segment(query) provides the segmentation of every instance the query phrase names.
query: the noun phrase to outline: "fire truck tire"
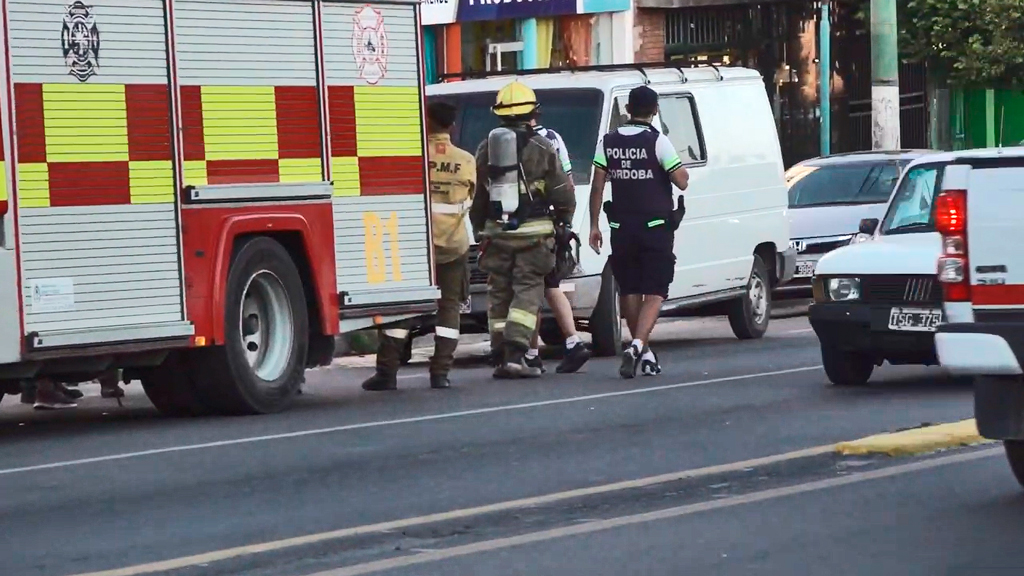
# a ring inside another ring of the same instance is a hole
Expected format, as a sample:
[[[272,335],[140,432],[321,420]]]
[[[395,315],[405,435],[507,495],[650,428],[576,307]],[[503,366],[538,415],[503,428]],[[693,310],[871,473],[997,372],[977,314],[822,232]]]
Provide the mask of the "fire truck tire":
[[[303,380],[308,350],[309,322],[302,277],[286,249],[274,239],[260,236],[247,239],[236,248],[228,276],[225,303],[225,345],[206,350],[200,375],[203,388],[217,412],[235,415],[265,414],[282,411],[291,404]]]
[[[209,412],[207,405],[197,393],[196,383],[188,361],[183,358],[189,352],[181,351],[173,351],[159,367],[146,371],[140,375],[141,384],[148,398],[161,414],[171,417],[203,416]]]

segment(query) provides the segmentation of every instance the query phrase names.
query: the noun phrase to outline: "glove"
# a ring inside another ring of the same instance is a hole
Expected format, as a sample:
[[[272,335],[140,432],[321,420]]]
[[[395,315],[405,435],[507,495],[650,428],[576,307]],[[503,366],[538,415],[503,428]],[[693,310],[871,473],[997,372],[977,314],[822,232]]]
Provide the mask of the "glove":
[[[673,226],[673,230],[677,230],[681,224],[686,211],[684,201],[684,197],[681,195],[677,197],[677,204],[676,208],[672,213],[671,218]]]

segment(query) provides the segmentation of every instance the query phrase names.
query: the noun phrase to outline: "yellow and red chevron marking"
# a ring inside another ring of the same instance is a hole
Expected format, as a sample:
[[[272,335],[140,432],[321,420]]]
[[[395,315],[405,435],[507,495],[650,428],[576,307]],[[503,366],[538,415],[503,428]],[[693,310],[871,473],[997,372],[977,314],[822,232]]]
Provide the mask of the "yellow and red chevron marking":
[[[39,84],[19,83],[14,86],[19,179],[18,202],[20,207],[81,206],[152,203],[169,203],[174,201],[174,183],[171,141],[169,91],[168,85],[132,84]]]
[[[421,99],[418,87],[366,86],[328,86],[328,96],[332,158],[332,174],[336,196],[424,194],[424,166],[423,161]]]
[[[313,86],[182,86],[181,94],[185,182],[192,185],[289,182],[314,182],[323,180],[322,153],[318,89]]]

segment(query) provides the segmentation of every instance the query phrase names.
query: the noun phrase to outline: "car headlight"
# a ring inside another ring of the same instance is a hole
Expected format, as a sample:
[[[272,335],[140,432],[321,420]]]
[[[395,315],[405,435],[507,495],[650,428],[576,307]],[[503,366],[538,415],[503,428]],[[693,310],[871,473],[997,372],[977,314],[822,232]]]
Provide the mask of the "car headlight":
[[[828,296],[830,300],[836,301],[855,300],[860,298],[860,291],[861,283],[859,278],[829,278],[826,283]]]
[[[873,236],[861,233],[856,233],[851,239],[849,243],[850,245],[857,244],[871,240]]]

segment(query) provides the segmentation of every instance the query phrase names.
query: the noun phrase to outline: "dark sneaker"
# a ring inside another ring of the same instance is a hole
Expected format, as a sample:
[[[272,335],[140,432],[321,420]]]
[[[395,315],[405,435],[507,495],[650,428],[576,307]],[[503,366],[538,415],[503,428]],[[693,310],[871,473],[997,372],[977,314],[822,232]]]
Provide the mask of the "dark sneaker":
[[[622,361],[619,371],[620,377],[627,379],[631,379],[635,377],[641,358],[641,351],[636,347],[631,345],[623,352]]]
[[[566,350],[564,358],[556,368],[556,373],[574,373],[580,369],[591,358],[591,352],[583,343],[579,343],[574,346]]]
[[[75,400],[80,399],[84,397],[84,393],[77,389],[70,388],[63,384],[59,383],[55,383],[54,388],[61,394],[70,399]]]
[[[21,404],[31,405],[35,403],[36,393],[37,387],[33,384],[27,383],[22,385],[22,391],[20,400]]]
[[[101,386],[101,397],[109,399],[116,398],[123,398],[125,394],[124,390],[115,384],[115,385],[111,387]],[[301,393],[301,388],[298,393],[302,394]]]
[[[449,379],[447,375],[441,374],[430,374],[430,385],[432,389],[445,389],[450,388],[451,384]]]
[[[73,399],[67,396],[55,389],[51,390],[37,389],[34,405],[35,410],[51,410],[73,408],[77,406]]]
[[[525,357],[525,365],[531,368],[535,368],[540,370],[541,374],[546,373],[546,369],[540,356],[531,357]]]
[[[652,361],[652,360],[641,358],[640,371],[641,375],[646,376],[654,376],[660,374],[661,370],[656,360]]]
[[[397,390],[397,380],[395,375],[389,375],[378,372],[362,383],[362,387],[364,390],[371,391],[388,391]]]
[[[541,369],[534,367],[528,366],[524,358],[519,362],[505,362],[495,370],[493,376],[498,379],[539,378],[542,374]]]

